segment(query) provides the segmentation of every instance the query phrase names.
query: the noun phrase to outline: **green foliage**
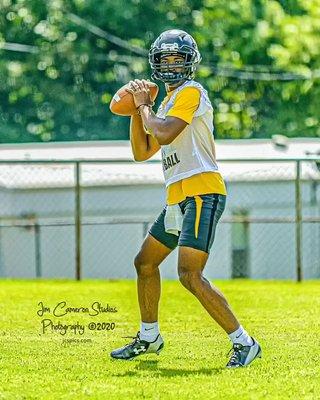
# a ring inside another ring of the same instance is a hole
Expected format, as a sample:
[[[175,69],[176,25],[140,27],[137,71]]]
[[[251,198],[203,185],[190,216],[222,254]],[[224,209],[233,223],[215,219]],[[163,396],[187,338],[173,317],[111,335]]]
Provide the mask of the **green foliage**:
[[[160,327],[166,344],[160,356],[147,355],[129,362],[111,360],[109,356],[110,351],[129,342],[124,336],[136,335],[139,324],[139,316],[135,281],[43,281],[1,280],[0,285],[1,339],[1,375],[0,394],[2,399],[92,399],[96,400],[141,399],[191,400],[200,399],[226,399],[230,400],[247,399],[289,399],[318,399],[320,391],[319,344],[318,340],[320,299],[319,294],[319,282],[306,282],[299,284],[289,282],[225,281],[218,284],[247,330],[258,339],[262,347],[263,357],[247,368],[230,371],[225,368],[230,343],[228,337],[212,320],[197,300],[176,281],[163,281]],[[59,318],[47,313],[41,318],[37,314],[39,301],[52,310],[59,302],[66,301],[68,307],[90,307],[93,302],[98,301],[104,306],[117,307],[118,313],[106,313],[92,318],[84,313],[71,313]],[[41,321],[45,318],[51,318],[54,324],[81,324],[86,325],[90,322],[115,322],[116,326],[113,331],[90,331],[86,329],[82,336],[68,331],[64,337],[58,331],[41,334]],[[65,343],[63,339],[77,342]]]
[[[320,136],[319,78],[311,77],[311,71],[320,69],[320,29],[319,18],[320,0],[303,1],[299,0],[278,1],[270,0],[231,0],[227,2],[220,0],[176,0],[152,2],[145,0],[126,0],[97,2],[92,0],[53,0],[49,2],[40,2],[33,0],[0,0],[0,116],[1,142],[18,142],[68,140],[128,139],[128,119],[115,116],[109,112],[108,103],[116,89],[131,79],[151,76],[147,58],[120,47],[75,22],[69,14],[74,14],[135,46],[147,49],[158,34],[163,30],[177,27],[189,31],[197,40],[204,60],[198,72],[198,78],[208,90],[215,108],[216,136],[222,138],[265,137],[277,133],[293,136]],[[310,79],[291,81],[250,80],[221,75],[222,65],[238,70],[252,64],[257,72],[265,70],[258,65],[268,66],[273,73],[279,70],[301,74]],[[35,46],[30,52],[14,52],[6,49],[6,43],[17,43]]]

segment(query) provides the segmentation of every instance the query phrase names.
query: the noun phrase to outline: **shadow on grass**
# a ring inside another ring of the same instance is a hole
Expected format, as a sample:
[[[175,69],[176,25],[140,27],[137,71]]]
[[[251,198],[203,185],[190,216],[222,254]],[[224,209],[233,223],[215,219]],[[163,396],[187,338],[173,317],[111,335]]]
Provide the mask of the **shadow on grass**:
[[[224,367],[202,368],[190,370],[191,369],[172,368],[168,368],[158,367],[158,360],[140,360],[135,367],[135,371],[127,371],[123,373],[113,374],[113,376],[124,377],[134,376],[138,376],[141,371],[145,371],[152,372],[155,377],[180,377],[199,375],[207,375],[207,376],[220,374],[226,368]]]

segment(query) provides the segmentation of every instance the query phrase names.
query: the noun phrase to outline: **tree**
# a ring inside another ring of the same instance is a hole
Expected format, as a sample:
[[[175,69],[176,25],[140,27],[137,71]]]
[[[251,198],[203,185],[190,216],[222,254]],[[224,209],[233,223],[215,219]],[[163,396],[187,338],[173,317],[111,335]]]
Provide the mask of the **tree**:
[[[319,136],[319,79],[287,81],[246,80],[240,69],[248,71],[248,65],[254,65],[258,72],[264,70],[259,65],[267,66],[272,71],[280,70],[306,76],[319,67],[319,0],[301,1],[232,0],[226,3],[221,0],[174,0],[152,3],[146,0],[126,0],[98,2],[91,0],[55,0],[40,3],[35,0],[21,0],[13,4],[7,0],[0,0],[0,55],[0,114],[1,142],[12,142],[112,139],[128,139],[128,118],[116,117],[109,112],[108,104],[115,90],[132,78],[151,76],[145,52],[160,31],[172,28],[186,29],[197,39],[204,60],[198,74],[199,80],[207,87],[214,106],[218,138],[265,137],[279,132],[292,136]],[[11,43],[30,45],[27,52],[14,52],[6,50]],[[255,73],[253,77],[261,79],[261,75]],[[162,86],[159,98],[165,94]],[[120,46],[115,36],[121,39]]]

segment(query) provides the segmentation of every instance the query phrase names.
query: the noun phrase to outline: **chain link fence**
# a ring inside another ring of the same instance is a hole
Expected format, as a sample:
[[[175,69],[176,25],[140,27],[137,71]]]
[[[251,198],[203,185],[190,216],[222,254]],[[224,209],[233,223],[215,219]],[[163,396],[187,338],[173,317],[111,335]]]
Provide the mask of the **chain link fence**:
[[[40,161],[8,161],[0,163],[0,195],[1,199],[0,226],[0,276],[14,278],[99,278],[112,279],[135,278],[133,260],[150,226],[165,205],[165,193],[160,162],[135,163],[124,160],[100,161]],[[207,277],[213,279],[245,278],[260,279],[291,279],[296,280],[320,278],[320,157],[303,159],[223,160],[219,164],[226,181],[228,193],[226,209],[217,229],[216,238],[206,268]],[[162,276],[168,278],[177,278],[177,251],[174,251],[161,266]]]

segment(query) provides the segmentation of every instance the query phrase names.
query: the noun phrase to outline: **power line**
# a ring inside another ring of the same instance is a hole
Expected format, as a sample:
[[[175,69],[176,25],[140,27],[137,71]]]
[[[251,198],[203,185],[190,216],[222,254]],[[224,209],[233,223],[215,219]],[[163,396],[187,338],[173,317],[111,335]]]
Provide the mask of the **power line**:
[[[109,33],[97,26],[76,15],[72,13],[68,13],[67,16],[68,19],[77,25],[83,27],[95,35],[100,37],[118,46],[131,51],[142,56],[148,56],[148,51],[140,47],[132,45],[129,42],[122,39]]]
[[[306,75],[298,74],[299,73],[281,71],[275,72],[266,72],[254,71],[246,70],[244,65],[243,69],[238,69],[227,67],[222,64],[216,66],[209,64],[207,65],[203,64],[203,66],[209,68],[211,72],[215,73],[215,75],[224,77],[241,79],[243,80],[266,81],[296,81],[309,80],[316,79],[320,77],[320,69],[310,71],[310,73]]]
[[[0,50],[2,49],[11,51],[29,53],[34,53],[34,54],[39,52],[39,48],[36,46],[22,44],[18,43],[6,42],[0,42]]]
[[[242,66],[239,70],[227,64],[222,65],[202,64],[208,68],[218,76],[245,80],[266,81],[295,81],[315,79],[320,78],[320,69],[312,71],[307,75],[291,72],[277,71],[269,71],[275,67],[264,65],[248,65]],[[85,28],[92,33],[107,40],[120,47],[131,51],[142,56],[147,56],[149,51],[137,46],[133,46],[126,41],[109,33],[93,24],[74,14],[70,13],[66,16],[73,22]],[[260,71],[254,70],[256,69],[260,69]]]
[[[291,72],[285,72],[281,71],[277,72],[268,72],[254,71],[254,65],[246,65],[239,69],[233,68],[228,65],[221,64],[217,65],[207,64],[201,64],[199,68],[203,67],[207,68],[217,76],[242,80],[261,81],[296,81],[311,80],[320,78],[320,69],[310,71],[310,74],[304,75]],[[11,51],[36,54],[39,53],[39,48],[35,46],[5,42],[1,43],[0,50],[2,49]],[[141,57],[123,56],[119,55],[111,56],[107,55],[97,55],[96,59],[128,63],[130,63],[145,58]],[[141,49],[144,50],[146,54],[147,50]],[[262,67],[268,67],[267,65]]]
[[[243,80],[262,81],[296,81],[311,80],[320,78],[320,69],[312,70],[307,74],[282,71],[276,71],[274,66],[266,65],[245,65],[240,68],[235,68],[229,64],[219,64],[215,65],[208,63],[206,64],[201,64],[200,68],[203,67],[207,68],[217,76],[232,78]],[[77,15],[69,12],[66,17],[75,24],[84,28],[93,34],[106,40],[116,45],[121,48],[131,51],[141,57],[145,58],[148,54],[147,50],[138,46],[132,45],[129,42],[118,37],[85,20]],[[7,50],[14,51],[32,53],[39,53],[39,48],[35,46],[5,42],[0,44],[0,48]],[[125,56],[121,58],[115,57],[118,62],[130,62],[131,56]],[[136,61],[139,57],[135,57]]]

